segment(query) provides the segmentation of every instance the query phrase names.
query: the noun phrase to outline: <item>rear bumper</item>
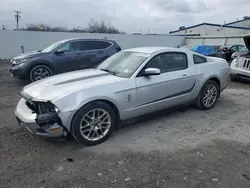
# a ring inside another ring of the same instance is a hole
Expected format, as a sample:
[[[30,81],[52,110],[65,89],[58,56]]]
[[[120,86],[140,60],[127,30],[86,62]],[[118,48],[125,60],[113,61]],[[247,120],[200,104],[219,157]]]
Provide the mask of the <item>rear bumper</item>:
[[[236,67],[230,67],[230,75],[236,79],[237,79],[250,82],[250,70],[240,68]]]
[[[22,126],[27,128],[32,134],[41,136],[46,137],[55,138],[59,138],[64,136],[64,132],[62,127],[56,123],[52,125],[44,127],[40,127],[36,122],[36,114],[31,111],[27,106],[25,103],[25,99],[22,98],[19,102],[17,106],[15,111],[15,115],[19,124]]]

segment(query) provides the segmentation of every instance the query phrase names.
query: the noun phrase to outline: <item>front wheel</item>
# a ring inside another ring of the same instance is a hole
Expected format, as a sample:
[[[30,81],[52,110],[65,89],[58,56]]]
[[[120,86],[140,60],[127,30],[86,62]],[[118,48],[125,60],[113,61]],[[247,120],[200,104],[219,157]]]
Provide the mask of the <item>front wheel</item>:
[[[197,107],[203,110],[209,110],[213,108],[219,96],[220,91],[219,88],[218,84],[214,81],[212,80],[208,80],[202,88],[197,99],[196,104]]]
[[[71,128],[71,133],[75,140],[82,144],[90,146],[95,145],[96,145],[105,141],[111,134],[115,126],[115,120],[116,120],[114,111],[113,110],[109,105],[103,102],[97,101],[98,102],[94,102],[87,104],[88,105],[82,107],[75,115],[72,121]]]
[[[43,79],[47,77],[52,76],[53,74],[52,70],[48,67],[44,65],[38,65],[36,66],[35,66],[31,69],[30,74],[30,81],[32,82]]]

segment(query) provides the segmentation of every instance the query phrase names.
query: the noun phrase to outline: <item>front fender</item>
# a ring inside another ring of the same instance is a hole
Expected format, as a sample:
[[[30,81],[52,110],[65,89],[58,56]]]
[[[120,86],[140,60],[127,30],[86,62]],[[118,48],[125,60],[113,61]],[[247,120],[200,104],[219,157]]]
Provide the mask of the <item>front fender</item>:
[[[35,66],[38,65],[43,65],[47,66],[54,72],[55,72],[55,68],[52,62],[51,61],[39,58],[37,58],[35,59],[30,62],[30,68]]]
[[[80,109],[83,106],[90,102],[98,100],[105,100],[110,102],[114,104],[117,108],[120,114],[121,112],[121,105],[113,98],[109,96],[101,95],[91,96],[86,93],[82,91],[79,91],[79,92],[71,94],[60,99],[52,100],[51,102],[57,106],[61,112],[67,112],[76,111]]]

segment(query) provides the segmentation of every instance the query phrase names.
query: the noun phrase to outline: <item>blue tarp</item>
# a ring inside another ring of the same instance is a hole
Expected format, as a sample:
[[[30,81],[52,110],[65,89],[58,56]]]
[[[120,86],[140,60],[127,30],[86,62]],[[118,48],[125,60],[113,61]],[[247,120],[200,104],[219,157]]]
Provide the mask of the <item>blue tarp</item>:
[[[214,46],[206,45],[197,45],[192,47],[192,51],[202,54],[206,56],[208,55],[212,55],[216,53],[216,50]]]

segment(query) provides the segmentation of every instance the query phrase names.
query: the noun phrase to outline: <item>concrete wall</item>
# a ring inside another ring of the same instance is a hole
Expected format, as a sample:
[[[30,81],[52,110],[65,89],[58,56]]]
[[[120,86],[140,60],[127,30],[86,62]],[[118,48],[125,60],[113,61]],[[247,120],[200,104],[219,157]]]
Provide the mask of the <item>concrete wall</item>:
[[[161,35],[129,35],[107,34],[101,34],[79,33],[72,33],[50,32],[46,32],[12,31],[0,31],[0,59],[9,59],[14,57],[22,52],[21,46],[23,46],[25,52],[42,49],[54,42],[64,39],[84,37],[98,38],[102,38],[113,39],[120,45],[122,49],[145,46],[163,46],[176,47],[184,44],[184,37],[179,36]]]
[[[237,29],[233,28],[221,27],[206,25],[202,25],[200,26],[199,26],[192,28],[186,30],[186,35],[195,34],[200,34],[202,36],[217,36],[234,35],[239,35],[250,34],[250,30]],[[185,35],[185,30],[180,31],[172,34],[175,35]]]
[[[241,44],[245,45],[243,38],[244,35],[239,35],[237,36],[224,36],[220,37],[216,36],[212,36],[194,37],[186,37],[185,42],[186,45],[198,45],[202,44],[213,45],[230,45]]]

